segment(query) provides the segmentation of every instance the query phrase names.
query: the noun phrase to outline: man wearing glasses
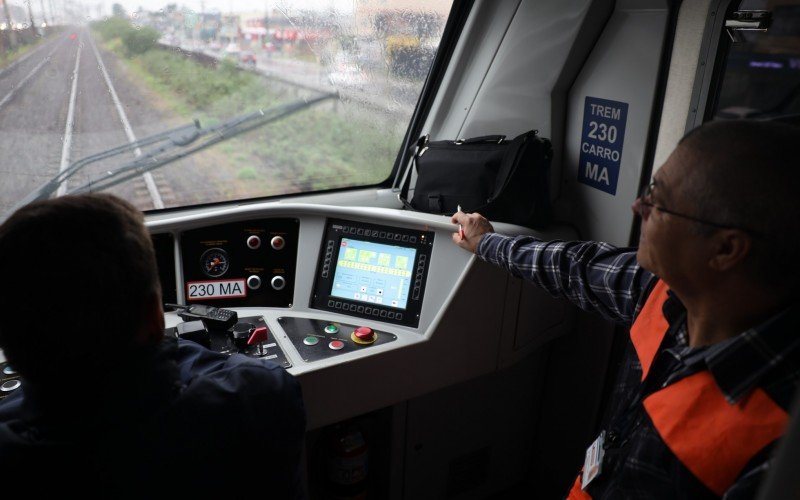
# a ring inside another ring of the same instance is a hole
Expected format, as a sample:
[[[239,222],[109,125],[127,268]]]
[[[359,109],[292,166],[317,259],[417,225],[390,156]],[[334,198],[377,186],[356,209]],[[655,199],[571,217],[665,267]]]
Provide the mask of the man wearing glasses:
[[[800,129],[784,124],[743,120],[707,123],[686,135],[631,207],[642,220],[638,248],[618,248],[599,242],[547,242],[524,236],[510,237],[494,233],[491,224],[479,214],[455,213],[451,222],[462,225],[464,237],[454,234],[453,242],[519,277],[532,281],[554,296],[567,298],[583,308],[630,327],[631,344],[611,406],[617,410],[588,451],[585,463],[569,494],[569,498],[749,498],[755,496],[778,440],[786,427],[791,401],[800,383],[800,315],[793,289],[799,277],[796,262],[800,232],[800,170],[796,163]]]

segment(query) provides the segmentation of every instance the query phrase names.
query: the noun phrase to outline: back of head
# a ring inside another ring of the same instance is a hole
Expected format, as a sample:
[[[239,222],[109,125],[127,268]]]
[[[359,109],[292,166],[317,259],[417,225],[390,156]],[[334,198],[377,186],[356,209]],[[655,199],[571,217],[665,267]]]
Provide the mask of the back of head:
[[[732,120],[706,123],[690,132],[679,143],[690,155],[694,169],[686,195],[695,201],[698,217],[733,227],[743,228],[752,236],[753,246],[747,263],[754,278],[766,286],[786,288],[793,285],[798,276],[794,262],[795,255],[800,248],[800,222],[797,217],[800,212],[800,169],[796,168],[795,150],[800,141],[800,128],[785,123],[748,120]]]
[[[128,349],[135,347],[135,339],[143,327],[147,309],[157,295],[159,287],[154,250],[141,213],[128,203],[111,195],[97,194],[64,197],[33,203],[20,209],[0,226],[0,256],[5,264],[3,285],[0,289],[0,301],[8,312],[0,316],[0,346],[11,363],[25,378],[33,382],[51,384],[64,379],[66,373],[91,373],[108,369]]]

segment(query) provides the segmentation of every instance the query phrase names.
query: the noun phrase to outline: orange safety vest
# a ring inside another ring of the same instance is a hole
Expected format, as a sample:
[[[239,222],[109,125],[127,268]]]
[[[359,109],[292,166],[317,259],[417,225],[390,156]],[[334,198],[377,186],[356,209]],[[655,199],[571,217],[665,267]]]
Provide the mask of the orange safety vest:
[[[747,463],[759,451],[782,434],[788,421],[788,414],[761,389],[757,388],[736,404],[728,404],[709,371],[703,370],[680,380],[647,396],[642,403],[655,428],[666,445],[681,463],[703,484],[711,491],[720,496],[731,487]],[[642,381],[646,377],[669,326],[663,315],[663,306],[668,297],[668,286],[659,280],[630,329],[631,339],[642,367]],[[581,476],[579,475],[567,497],[571,500],[587,500],[592,497],[581,489]]]

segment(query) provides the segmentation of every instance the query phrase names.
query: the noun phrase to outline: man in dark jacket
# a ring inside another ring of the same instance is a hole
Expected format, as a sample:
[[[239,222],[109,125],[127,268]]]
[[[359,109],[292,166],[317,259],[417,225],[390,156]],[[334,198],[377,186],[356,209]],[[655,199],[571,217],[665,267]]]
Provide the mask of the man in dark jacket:
[[[494,233],[491,224],[478,214],[455,213],[452,222],[463,226],[464,239],[454,233],[453,242],[484,259],[537,284],[555,296],[566,297],[579,306],[630,327],[631,341],[611,405],[612,417],[588,450],[583,470],[570,491],[570,498],[752,498],[768,468],[776,443],[786,427],[791,400],[800,383],[800,316],[795,288],[799,279],[796,259],[800,245],[800,171],[796,164],[796,148],[800,141],[800,130],[790,125],[763,122],[735,121],[708,123],[686,135],[632,207],[642,220],[639,248],[628,249],[595,242],[544,242],[531,237],[508,237]]]
[[[4,486],[18,485],[25,494],[38,491],[76,492],[131,496],[163,489],[183,494],[258,493],[271,498],[303,498],[301,471],[306,417],[299,383],[279,365],[241,355],[217,354],[195,343],[164,336],[164,319],[154,250],[140,211],[115,196],[99,194],[64,197],[23,206],[0,227],[0,255],[5,263],[0,298],[7,312],[0,316],[0,344],[10,369],[20,373],[22,386],[0,402],[0,465]]]

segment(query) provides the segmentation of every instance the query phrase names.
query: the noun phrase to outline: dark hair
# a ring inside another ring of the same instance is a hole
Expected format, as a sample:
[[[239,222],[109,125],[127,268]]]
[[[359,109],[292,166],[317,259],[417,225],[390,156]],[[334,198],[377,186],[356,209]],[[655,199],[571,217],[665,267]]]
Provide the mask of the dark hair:
[[[800,128],[785,123],[748,120],[711,121],[691,131],[679,142],[679,146],[686,147],[696,167],[686,194],[695,201],[698,217],[732,226],[749,229],[753,237],[753,248],[747,263],[758,280],[770,286],[786,287],[797,280],[796,260],[800,244],[800,225],[797,218],[800,213],[800,172],[797,165],[796,150],[800,142]],[[699,229],[706,231],[713,230],[708,226]]]
[[[141,213],[127,202],[107,193],[64,197],[32,203],[20,209],[0,226],[0,258],[4,263],[0,300],[6,311],[0,318],[0,345],[9,361],[24,377],[32,381],[48,381],[66,377],[65,367],[70,367],[70,373],[90,373],[108,368],[127,349],[134,348],[134,339],[141,330],[147,308],[159,290],[155,253]]]

